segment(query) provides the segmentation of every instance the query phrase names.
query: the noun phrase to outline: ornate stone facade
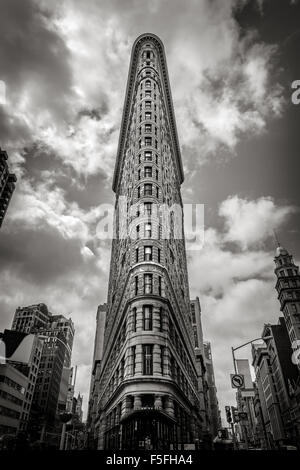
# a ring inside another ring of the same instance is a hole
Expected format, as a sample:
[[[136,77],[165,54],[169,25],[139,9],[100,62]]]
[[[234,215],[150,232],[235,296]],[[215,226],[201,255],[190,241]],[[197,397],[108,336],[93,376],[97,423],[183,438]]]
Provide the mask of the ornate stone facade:
[[[112,243],[112,250],[103,353],[99,383],[98,410],[98,448],[125,449],[162,449],[183,448],[184,444],[197,444],[201,435],[201,421],[198,385],[198,374],[195,361],[183,224],[182,206],[180,186],[183,181],[183,172],[163,43],[153,34],[144,34],[135,41],[132,52],[113,185],[116,194],[115,215],[115,237]],[[162,208],[167,212],[165,218]]]
[[[13,193],[15,189],[15,184],[17,180],[16,175],[10,172],[7,163],[8,157],[6,152],[0,148],[0,227],[1,227],[11,199]]]

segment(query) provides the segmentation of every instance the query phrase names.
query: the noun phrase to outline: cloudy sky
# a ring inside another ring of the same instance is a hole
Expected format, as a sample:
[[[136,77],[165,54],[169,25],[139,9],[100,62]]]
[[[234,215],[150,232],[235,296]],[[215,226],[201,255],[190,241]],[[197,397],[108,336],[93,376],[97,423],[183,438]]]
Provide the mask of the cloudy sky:
[[[274,288],[273,258],[275,248],[272,229],[276,230],[281,241],[300,261],[299,232],[299,165],[298,160],[300,107],[291,103],[292,82],[300,78],[299,56],[300,36],[300,4],[294,0],[154,0],[150,1],[138,0],[0,0],[0,78],[6,85],[6,102],[0,105],[0,146],[9,153],[11,169],[17,173],[18,183],[0,234],[0,329],[9,328],[16,307],[45,302],[52,312],[72,317],[77,330],[72,362],[78,365],[77,391],[83,393],[87,401],[97,305],[106,301],[111,244],[95,239],[95,228],[100,215],[100,204],[115,201],[111,186],[131,48],[136,37],[143,32],[152,32],[160,36],[165,45],[185,174],[182,190],[184,202],[205,204],[205,243],[203,249],[188,257],[191,297],[199,295],[202,306],[204,336],[212,342],[216,379],[222,413],[226,404],[234,404],[234,393],[230,388],[229,377],[232,367],[230,348],[260,335],[265,322],[277,322],[280,311]],[[248,357],[248,349],[241,351],[240,357]]]

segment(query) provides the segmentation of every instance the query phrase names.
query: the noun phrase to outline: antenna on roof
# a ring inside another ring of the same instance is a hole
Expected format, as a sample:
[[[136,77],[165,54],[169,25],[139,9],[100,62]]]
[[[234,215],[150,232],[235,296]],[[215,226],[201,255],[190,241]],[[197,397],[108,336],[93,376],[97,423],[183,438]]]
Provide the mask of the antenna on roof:
[[[273,232],[276,243],[278,246],[279,248],[280,246],[280,245],[277,235],[276,231],[273,229]]]

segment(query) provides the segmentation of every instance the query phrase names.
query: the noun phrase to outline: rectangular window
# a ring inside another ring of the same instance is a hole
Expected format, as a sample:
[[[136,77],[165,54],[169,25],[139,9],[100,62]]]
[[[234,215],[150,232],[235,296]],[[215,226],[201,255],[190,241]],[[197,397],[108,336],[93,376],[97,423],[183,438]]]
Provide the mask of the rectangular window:
[[[140,262],[139,261],[139,248],[136,248],[136,263]]]
[[[144,168],[144,176],[145,178],[150,177],[151,179],[152,175],[152,167],[150,166],[148,166]]]
[[[153,318],[152,311],[152,306],[150,305],[148,306],[143,306],[143,330],[147,331],[152,330],[152,316]]]
[[[144,230],[144,234],[145,238],[151,238],[152,234],[152,224],[150,223],[145,223]]]
[[[195,347],[198,348],[199,346],[198,339],[197,328],[194,326],[193,330],[194,334],[194,339]]]
[[[140,237],[140,227],[138,224],[136,227],[136,239],[139,239]]]
[[[158,248],[158,263],[161,263],[161,250],[162,249]]]
[[[144,261],[152,261],[152,246],[144,246]]]
[[[135,295],[138,295],[138,276],[136,276],[135,279]]]
[[[193,304],[191,304],[192,320],[193,323],[196,323],[195,306],[194,304]]]
[[[132,346],[131,349],[131,372],[133,376],[135,373],[135,362],[136,350],[136,346]]]
[[[162,296],[160,295],[162,295],[162,279],[159,275],[158,280],[158,295]]]
[[[152,138],[150,137],[145,137],[145,146],[152,146]]]
[[[143,345],[143,375],[152,375],[153,373],[153,346],[151,345]]]
[[[138,173],[138,180],[142,179],[141,178],[141,171],[139,168]]]
[[[120,368],[120,373],[122,381],[124,378],[125,364],[125,360],[126,359],[122,358]]]
[[[159,311],[159,315],[160,329],[161,333],[163,330],[163,314],[164,312],[162,306]]]
[[[164,354],[165,348],[164,346],[160,346],[161,354],[161,374],[164,375]]]
[[[132,331],[135,332],[136,332],[136,328],[137,316],[137,309],[134,307],[132,311]]]
[[[144,204],[144,214],[148,216],[151,216],[152,212],[152,203],[147,203],[149,202],[145,203]]]
[[[162,239],[162,227],[160,224],[158,227],[158,239]]]
[[[151,97],[151,90],[146,90],[145,93],[145,97]]]
[[[144,196],[151,196],[152,194],[152,184],[145,184],[144,187]]]
[[[145,151],[144,156],[145,161],[152,161],[152,152],[150,151]]]
[[[158,180],[159,174],[158,170],[156,170],[156,180]]]
[[[145,101],[145,109],[151,109],[151,101]]]
[[[156,187],[156,196],[158,200],[159,197],[159,187]]]
[[[145,119],[147,120],[151,120],[152,116],[151,112],[145,112]]]
[[[152,125],[150,124],[145,124],[145,133],[151,133],[152,131]]]
[[[144,293],[147,294],[152,294],[153,290],[153,278],[152,274],[144,274]]]
[[[171,356],[170,365],[171,371],[171,375],[174,380],[175,377],[175,373],[176,369],[175,364],[175,360],[173,356]]]

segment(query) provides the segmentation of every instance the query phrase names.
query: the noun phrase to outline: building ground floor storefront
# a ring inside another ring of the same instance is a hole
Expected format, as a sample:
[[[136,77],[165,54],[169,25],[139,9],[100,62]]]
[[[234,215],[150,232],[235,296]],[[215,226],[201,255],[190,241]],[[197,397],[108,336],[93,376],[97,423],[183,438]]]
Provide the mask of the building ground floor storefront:
[[[161,451],[184,449],[186,448],[195,449],[199,447],[199,441],[193,433],[191,423],[187,421],[179,423],[176,419],[170,417],[158,410],[141,410],[132,413],[118,424],[107,430],[104,434],[104,449],[125,450],[163,450]]]

